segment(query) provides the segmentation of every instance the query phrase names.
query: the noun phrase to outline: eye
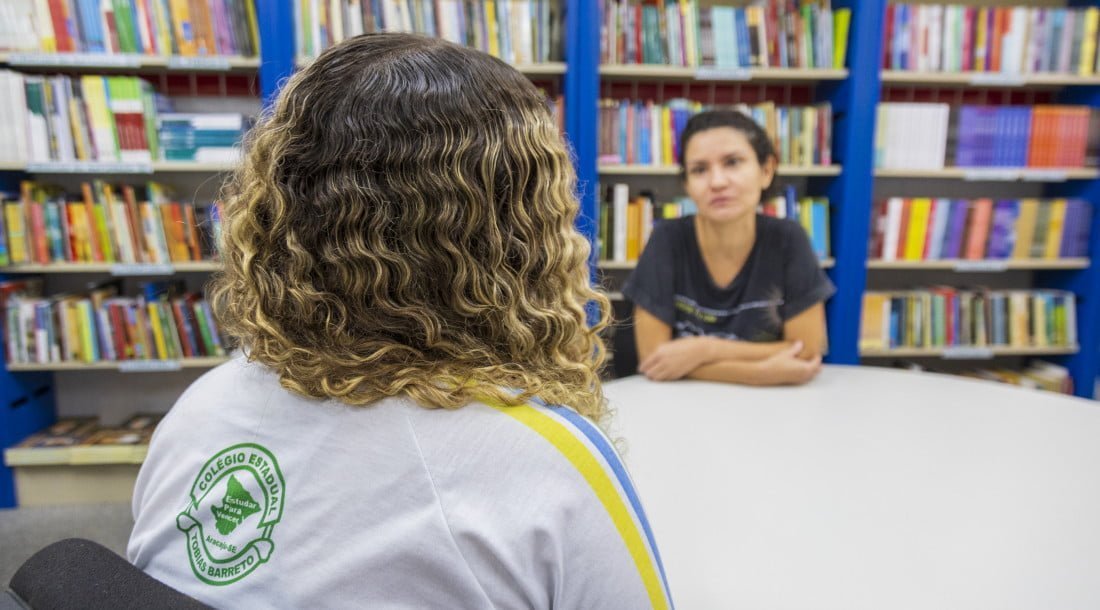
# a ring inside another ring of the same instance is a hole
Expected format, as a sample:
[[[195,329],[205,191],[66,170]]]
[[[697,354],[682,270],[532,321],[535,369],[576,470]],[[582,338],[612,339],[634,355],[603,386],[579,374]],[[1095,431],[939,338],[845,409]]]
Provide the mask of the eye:
[[[692,175],[701,175],[705,173],[706,169],[704,166],[695,166],[690,169],[689,173]]]
[[[732,167],[737,165],[743,161],[740,157],[731,157],[726,160],[726,165]]]

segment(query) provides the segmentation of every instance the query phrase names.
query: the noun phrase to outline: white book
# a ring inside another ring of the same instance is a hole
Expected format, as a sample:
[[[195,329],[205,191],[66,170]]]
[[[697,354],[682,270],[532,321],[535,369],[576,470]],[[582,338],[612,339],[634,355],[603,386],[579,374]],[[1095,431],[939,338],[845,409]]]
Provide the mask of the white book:
[[[49,109],[50,118],[57,139],[58,153],[57,161],[70,162],[75,160],[72,127],[69,120],[69,113],[70,87],[67,76],[58,76],[50,78],[47,82],[52,91],[52,103]]]
[[[1071,72],[1071,60],[1073,48],[1072,42],[1074,30],[1076,25],[1077,11],[1073,10],[1064,10],[1065,15],[1064,20],[1061,40],[1056,42],[1059,46],[1059,53],[1056,71],[1060,73],[1067,73]]]
[[[948,133],[950,114],[950,106],[946,104],[937,104],[934,111],[937,117],[937,130],[935,134],[935,148],[932,169],[943,169],[945,165],[947,137]]]
[[[533,44],[532,17],[531,8],[529,0],[513,0],[513,8],[512,13],[518,35],[518,42],[516,50],[516,61],[520,64],[530,64],[535,62],[535,55],[532,50]]]
[[[627,228],[627,220],[629,200],[629,185],[624,183],[616,183],[613,188],[612,212],[613,216],[613,253],[612,260],[616,262],[627,262],[626,252]]]
[[[328,41],[330,45],[340,42],[344,39],[343,7],[344,3],[340,0],[329,0],[328,13],[329,21],[328,25],[329,37]]]
[[[892,261],[896,260],[896,253],[900,236],[902,216],[904,204],[902,198],[894,197],[887,200],[886,219],[883,244],[882,260],[887,261]]]
[[[927,7],[927,17],[929,18],[928,27],[928,42],[927,46],[928,58],[928,62],[927,66],[930,71],[936,72],[941,70],[942,62],[943,18],[943,7],[938,5]]]

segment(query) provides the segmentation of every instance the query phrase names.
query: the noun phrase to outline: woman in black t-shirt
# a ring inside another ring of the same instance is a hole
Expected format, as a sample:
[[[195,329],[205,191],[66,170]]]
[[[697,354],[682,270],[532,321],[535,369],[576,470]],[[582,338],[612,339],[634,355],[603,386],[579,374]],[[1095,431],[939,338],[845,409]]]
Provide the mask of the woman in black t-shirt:
[[[699,210],[695,216],[661,222],[654,230],[623,293],[634,303],[635,335],[640,365],[638,370],[653,380],[696,379],[760,385],[802,384],[812,379],[819,371],[827,337],[823,302],[834,292],[834,287],[821,270],[806,233],[798,223],[757,214],[757,207],[775,179],[777,158],[767,133],[749,117],[737,111],[709,111],[691,117],[682,135],[679,149],[683,185]]]

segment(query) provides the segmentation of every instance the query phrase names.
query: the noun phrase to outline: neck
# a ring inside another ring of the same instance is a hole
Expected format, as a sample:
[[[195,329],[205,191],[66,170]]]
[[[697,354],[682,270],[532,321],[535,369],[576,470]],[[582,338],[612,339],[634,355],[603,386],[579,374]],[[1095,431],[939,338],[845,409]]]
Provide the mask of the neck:
[[[756,228],[756,215],[754,211],[735,221],[727,223],[716,223],[707,221],[698,216],[695,217],[695,224],[701,250],[709,257],[734,259],[741,260],[754,245]]]

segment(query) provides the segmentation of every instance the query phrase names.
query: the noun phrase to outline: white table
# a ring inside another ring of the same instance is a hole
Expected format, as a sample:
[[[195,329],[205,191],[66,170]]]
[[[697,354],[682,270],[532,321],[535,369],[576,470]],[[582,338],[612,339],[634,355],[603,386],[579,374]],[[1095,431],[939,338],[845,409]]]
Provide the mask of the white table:
[[[698,382],[653,383],[637,376],[609,383],[605,390],[616,413],[610,425],[648,513],[677,608],[826,609],[1100,609],[1100,403],[969,379],[885,369],[829,366],[809,385],[796,388],[753,388]]]

